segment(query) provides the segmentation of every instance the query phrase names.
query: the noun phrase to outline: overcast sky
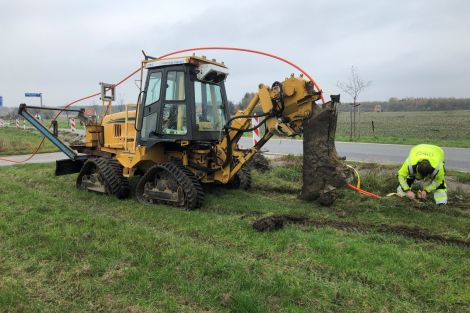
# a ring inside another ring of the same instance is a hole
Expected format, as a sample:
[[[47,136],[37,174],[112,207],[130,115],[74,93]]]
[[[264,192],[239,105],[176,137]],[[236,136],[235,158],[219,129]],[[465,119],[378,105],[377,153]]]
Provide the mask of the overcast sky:
[[[57,106],[98,91],[100,81],[111,83],[118,81],[140,65],[142,48],[150,55],[157,56],[171,51],[198,46],[229,46],[249,48],[274,53],[293,61],[310,73],[323,89],[326,95],[338,93],[337,82],[347,80],[351,65],[356,66],[362,79],[374,82],[361,96],[361,100],[386,100],[391,97],[470,97],[470,1],[453,1],[405,0],[383,1],[322,0],[216,1],[106,1],[90,0],[72,1],[46,0],[40,1],[0,0],[0,92],[6,106],[16,106],[20,103],[39,104],[38,99],[24,97],[24,92],[43,92],[45,105]],[[207,51],[201,54],[226,62],[231,72],[226,82],[228,98],[236,102],[240,100],[245,91],[255,91],[260,82],[268,84],[297,72],[288,66],[259,56],[229,52]],[[132,79],[116,92],[127,103],[135,102],[138,92]],[[344,94],[343,101],[351,100]],[[82,104],[91,104],[91,99]]]

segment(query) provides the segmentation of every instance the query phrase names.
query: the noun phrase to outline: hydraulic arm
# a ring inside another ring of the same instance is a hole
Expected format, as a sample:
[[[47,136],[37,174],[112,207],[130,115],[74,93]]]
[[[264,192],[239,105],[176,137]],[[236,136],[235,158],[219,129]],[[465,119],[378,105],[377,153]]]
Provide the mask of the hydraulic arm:
[[[243,110],[237,112],[235,116],[230,119],[225,127],[225,136],[221,142],[217,145],[218,158],[223,160],[223,172],[219,178],[221,181],[230,180],[242,167],[250,158],[254,156],[271,137],[276,133],[290,137],[302,134],[302,122],[312,116],[314,110],[317,108],[315,102],[321,98],[321,92],[316,92],[312,84],[301,77],[297,78],[292,76],[281,83],[276,81],[270,88],[260,83],[258,92],[251,100],[247,107]],[[244,132],[248,132],[259,127],[264,127],[264,133],[258,143],[249,149],[239,149],[238,143]],[[262,113],[256,116],[263,118],[257,127],[251,127],[251,118],[254,117],[253,112],[257,106],[260,106]],[[333,96],[331,101],[323,105],[323,108],[331,108],[339,101],[339,97]]]

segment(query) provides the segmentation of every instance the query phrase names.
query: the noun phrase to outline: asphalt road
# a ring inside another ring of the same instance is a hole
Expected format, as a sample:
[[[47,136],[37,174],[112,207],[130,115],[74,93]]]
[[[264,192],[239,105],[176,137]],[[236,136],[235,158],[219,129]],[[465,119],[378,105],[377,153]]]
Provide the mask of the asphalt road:
[[[402,163],[407,156],[411,146],[407,145],[377,144],[361,143],[336,142],[337,150],[340,156],[346,156],[347,160],[355,161],[397,164]],[[470,148],[444,148],[446,155],[446,168],[470,172]],[[284,154],[301,155],[303,149],[301,140],[279,139],[272,139],[263,147],[263,151],[275,154]],[[48,153],[46,154],[39,154],[33,157],[28,163],[46,163],[67,157],[62,153]],[[251,139],[247,138],[242,138],[240,145],[244,147],[251,147]],[[22,160],[28,157],[28,155],[22,156],[4,157],[16,160]],[[0,160],[0,166],[11,165],[13,164]]]
[[[32,159],[27,162],[28,163],[46,163],[51,162],[62,159],[66,159],[67,157],[66,155],[61,152],[56,152],[58,153],[44,153],[35,155]],[[22,161],[29,157],[31,155],[18,155],[14,156],[10,156],[0,157],[1,158],[5,158],[11,160],[18,161]],[[7,161],[0,160],[0,166],[2,166],[15,165],[16,163],[7,162]]]
[[[337,151],[340,156],[344,156],[349,160],[353,161],[370,162],[397,164],[401,164],[406,158],[412,145],[379,144],[363,143],[336,142]],[[470,148],[448,148],[444,147],[446,162],[446,168],[470,172]],[[302,155],[303,151],[302,140],[280,139],[272,139],[264,145],[263,150],[267,150],[268,153]],[[252,145],[252,140],[248,138],[242,138],[240,146],[248,147]]]

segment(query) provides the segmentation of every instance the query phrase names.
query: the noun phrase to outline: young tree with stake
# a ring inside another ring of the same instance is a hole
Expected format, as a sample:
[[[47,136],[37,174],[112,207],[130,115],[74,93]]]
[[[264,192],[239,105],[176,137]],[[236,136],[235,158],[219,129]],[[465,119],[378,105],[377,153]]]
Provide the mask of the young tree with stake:
[[[351,73],[348,81],[344,82],[338,81],[337,83],[337,87],[350,96],[354,100],[350,105],[350,139],[352,142],[352,138],[356,136],[356,112],[357,108],[360,104],[357,103],[359,96],[365,89],[371,85],[372,81],[367,81],[367,82],[363,80],[359,77],[357,69],[353,65],[351,68]]]

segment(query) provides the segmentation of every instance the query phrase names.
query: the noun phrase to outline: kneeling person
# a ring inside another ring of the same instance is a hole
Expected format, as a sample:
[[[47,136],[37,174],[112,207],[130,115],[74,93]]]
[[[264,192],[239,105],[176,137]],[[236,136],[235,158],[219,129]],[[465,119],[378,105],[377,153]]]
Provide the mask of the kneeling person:
[[[401,167],[398,173],[399,186],[397,189],[397,193],[404,195],[411,199],[415,199],[415,195],[411,190],[411,186],[416,179],[421,180],[429,177],[432,181],[428,184],[424,186],[424,190],[418,192],[418,198],[426,199],[427,195],[432,192],[434,193],[434,199],[436,204],[447,204],[447,189],[445,181],[444,156],[444,150],[436,145],[421,144],[412,148],[407,159]]]

